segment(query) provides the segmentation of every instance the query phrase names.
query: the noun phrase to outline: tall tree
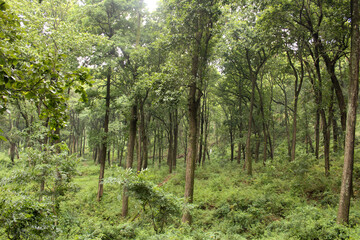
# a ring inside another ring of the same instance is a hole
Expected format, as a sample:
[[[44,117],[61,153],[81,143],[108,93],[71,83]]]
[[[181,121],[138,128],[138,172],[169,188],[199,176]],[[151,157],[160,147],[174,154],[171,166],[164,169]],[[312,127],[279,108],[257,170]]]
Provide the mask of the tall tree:
[[[214,27],[220,14],[220,1],[208,0],[203,1],[197,0],[193,1],[187,0],[185,1],[173,0],[165,2],[164,4],[172,33],[176,35],[179,41],[181,48],[188,48],[186,52],[189,58],[190,71],[188,72],[188,80],[187,85],[189,90],[188,95],[188,112],[189,130],[188,153],[186,164],[186,170],[185,191],[184,196],[187,203],[193,203],[194,187],[194,181],[195,165],[197,157],[198,133],[198,114],[200,102],[202,95],[202,88],[206,72],[208,59],[211,49],[211,40],[214,34]],[[183,214],[182,221],[191,224],[191,216],[189,210],[186,209]]]
[[[344,153],[344,162],[340,195],[339,206],[337,217],[337,222],[342,224],[345,223],[349,223],[350,200],[351,196],[354,158],[355,129],[356,125],[356,116],[358,101],[359,75],[360,46],[359,24],[360,22],[359,7],[359,0],[351,0],[351,37],[350,68],[349,75],[350,75],[348,108],[346,126],[345,150]]]

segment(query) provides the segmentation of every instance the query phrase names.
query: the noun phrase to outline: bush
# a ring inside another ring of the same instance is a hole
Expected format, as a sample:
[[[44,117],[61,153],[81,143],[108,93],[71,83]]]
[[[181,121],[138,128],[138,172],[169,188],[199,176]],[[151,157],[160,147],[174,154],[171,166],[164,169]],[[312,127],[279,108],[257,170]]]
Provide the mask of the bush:
[[[268,237],[273,237],[279,234],[283,235],[288,239],[324,239],[328,240],[333,239],[349,239],[349,229],[344,226],[336,224],[335,219],[335,212],[331,209],[325,209],[325,210],[315,207],[306,205],[297,208],[292,211],[292,213],[283,220],[274,222],[268,226],[266,230],[265,239]]]
[[[55,234],[55,218],[49,203],[39,202],[33,198],[20,193],[15,194],[10,191],[6,191],[2,188],[0,188],[1,193],[0,198],[0,207],[1,211],[0,220],[0,224],[5,230],[6,235],[10,239],[53,239]]]
[[[155,185],[146,179],[146,171],[142,171],[141,173],[137,174],[130,170],[127,170],[121,174],[121,177],[117,179],[115,178],[110,178],[105,182],[110,183],[119,183],[124,186],[127,190],[128,195],[133,197],[138,200],[142,208],[142,213],[144,214],[144,218],[149,220],[151,222],[156,233],[160,233],[163,232],[164,226],[172,222],[173,216],[176,219],[180,219],[180,215],[182,207],[182,200],[178,199],[172,195],[165,192],[156,185]]]

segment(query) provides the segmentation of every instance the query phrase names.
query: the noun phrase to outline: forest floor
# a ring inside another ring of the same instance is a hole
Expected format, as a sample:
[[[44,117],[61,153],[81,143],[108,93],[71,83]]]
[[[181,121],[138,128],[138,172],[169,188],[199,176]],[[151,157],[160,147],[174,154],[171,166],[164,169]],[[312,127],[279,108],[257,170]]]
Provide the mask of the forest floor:
[[[191,228],[180,224],[180,216],[175,216],[166,220],[166,227],[162,233],[156,233],[150,223],[150,218],[145,213],[134,221],[130,222],[121,218],[121,185],[105,184],[104,197],[102,203],[95,202],[96,198],[98,167],[85,160],[79,169],[80,175],[75,178],[75,183],[79,186],[80,190],[75,196],[76,209],[82,209],[79,215],[85,217],[89,221],[98,224],[98,230],[111,237],[111,231],[118,231],[122,233],[121,238],[138,239],[351,239],[360,239],[360,198],[359,194],[360,164],[356,162],[354,173],[354,197],[351,208],[350,227],[345,227],[335,224],[337,210],[342,164],[341,154],[333,154],[331,174],[328,178],[324,176],[322,160],[304,153],[299,156],[297,161],[290,163],[280,157],[270,161],[264,166],[260,162],[255,164],[253,177],[246,176],[241,165],[218,159],[202,167],[197,167],[196,172],[194,203],[192,211],[193,217],[193,224]],[[164,191],[178,198],[182,198],[184,190],[185,171],[184,166],[179,165],[174,174],[167,174],[167,167],[150,166],[144,177],[147,181],[152,182]],[[139,211],[141,202],[130,197],[129,214],[131,220]],[[118,167],[108,167],[105,174],[108,178],[116,177],[119,172]],[[356,150],[356,157],[360,159],[360,151]]]
[[[116,179],[120,179],[125,174],[123,169],[115,164],[106,168],[105,175],[104,195],[100,203],[96,201],[99,167],[86,158],[82,158],[73,181],[72,188],[59,204],[60,211],[58,223],[59,233],[56,239],[188,239],[360,239],[360,163],[356,161],[354,171],[354,197],[352,201],[349,227],[336,225],[336,218],[342,168],[342,154],[332,154],[331,175],[325,178],[322,159],[316,159],[310,154],[299,152],[296,161],[289,163],[285,155],[279,154],[273,161],[269,160],[265,167],[260,161],[254,164],[254,172],[252,177],[246,175],[242,168],[242,164],[228,161],[225,154],[221,153],[212,157],[212,161],[196,169],[194,204],[190,206],[194,222],[191,227],[181,224],[182,197],[184,192],[185,172],[184,165],[179,163],[173,174],[169,174],[165,163],[160,169],[156,164],[143,173],[136,184],[145,188],[150,185],[148,196],[131,195],[129,202],[129,218],[121,218],[122,185],[117,183]],[[162,213],[148,207],[144,209],[144,201],[153,201],[150,196],[156,196],[160,194],[162,207],[171,211],[174,205],[181,210],[164,216],[163,222],[164,228],[160,230],[155,228],[152,221]],[[22,166],[19,162],[11,167],[6,156],[1,154],[1,176],[10,176]],[[360,159],[360,150],[358,147],[355,152],[356,159]]]

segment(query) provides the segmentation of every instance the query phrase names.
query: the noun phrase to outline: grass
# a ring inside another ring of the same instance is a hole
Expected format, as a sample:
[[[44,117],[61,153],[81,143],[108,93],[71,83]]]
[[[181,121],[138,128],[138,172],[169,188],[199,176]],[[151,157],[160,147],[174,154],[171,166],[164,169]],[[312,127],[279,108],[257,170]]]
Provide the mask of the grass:
[[[322,162],[302,153],[294,163],[282,162],[278,159],[268,162],[266,168],[260,163],[254,163],[254,177],[247,176],[240,165],[229,162],[225,162],[221,159],[214,160],[203,167],[196,167],[196,173],[194,203],[192,211],[194,223],[190,228],[180,223],[180,216],[175,216],[167,225],[164,232],[160,234],[155,233],[148,218],[141,208],[141,202],[130,197],[129,218],[123,219],[121,215],[121,199],[122,187],[117,184],[105,184],[102,202],[96,202],[99,166],[94,165],[93,161],[84,159],[79,164],[78,171],[73,181],[75,191],[69,192],[66,199],[61,202],[59,220],[59,230],[58,239],[355,239],[360,238],[360,206],[359,202],[360,164],[356,162],[354,172],[354,180],[355,197],[352,202],[350,227],[346,227],[335,224],[342,165],[341,154],[333,156],[331,174],[329,178],[324,177]],[[174,174],[169,175],[166,165],[161,168],[151,166],[145,176],[146,180],[152,182],[162,190],[182,199],[184,191],[185,170],[183,164],[179,164]],[[13,170],[21,166],[18,162],[15,166],[9,165],[9,161],[4,153],[0,153],[1,176],[9,176]],[[105,177],[117,177],[122,173],[117,166],[107,167]],[[360,154],[357,150],[356,155]]]

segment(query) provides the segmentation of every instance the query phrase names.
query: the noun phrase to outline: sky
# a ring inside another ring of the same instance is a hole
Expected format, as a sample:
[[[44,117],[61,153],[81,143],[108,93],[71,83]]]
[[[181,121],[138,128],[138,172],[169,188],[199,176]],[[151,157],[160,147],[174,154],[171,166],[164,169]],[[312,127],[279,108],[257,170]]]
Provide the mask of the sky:
[[[158,0],[144,0],[144,1],[147,6],[147,8],[150,9],[148,10],[152,12],[153,11],[156,9]]]

